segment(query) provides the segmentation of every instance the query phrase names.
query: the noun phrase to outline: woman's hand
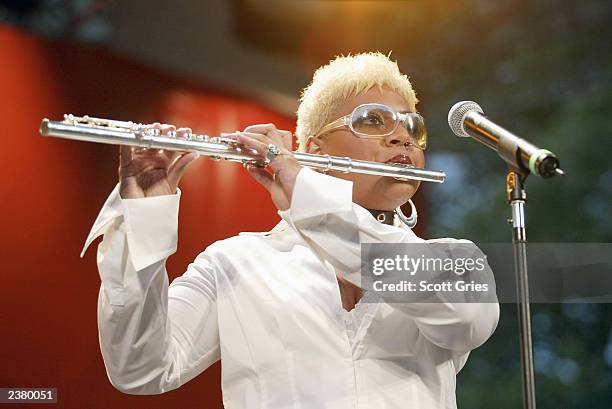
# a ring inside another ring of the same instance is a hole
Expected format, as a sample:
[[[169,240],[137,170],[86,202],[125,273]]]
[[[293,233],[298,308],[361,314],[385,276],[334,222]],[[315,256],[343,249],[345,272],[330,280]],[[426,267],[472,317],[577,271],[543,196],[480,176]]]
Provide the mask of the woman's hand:
[[[119,171],[120,193],[121,197],[125,199],[175,194],[178,184],[188,165],[198,158],[199,154],[193,153],[155,149],[140,148],[128,146],[121,146]],[[184,137],[192,131],[188,128],[180,128],[176,130],[174,126],[156,123],[147,127],[151,129],[159,129],[161,133],[169,137],[168,132],[176,131],[176,137]]]
[[[257,151],[261,156],[262,160],[265,159],[268,149],[268,144],[273,144],[279,148],[281,153],[268,164],[273,173],[271,174],[264,168],[252,166],[247,166],[249,173],[270,192],[273,202],[278,209],[285,210],[289,208],[291,203],[291,199],[297,175],[302,167],[294,157],[291,151],[292,147],[292,133],[288,131],[278,130],[274,124],[264,124],[260,125],[254,125],[246,127],[243,132],[236,133],[236,139],[241,143],[248,147]]]

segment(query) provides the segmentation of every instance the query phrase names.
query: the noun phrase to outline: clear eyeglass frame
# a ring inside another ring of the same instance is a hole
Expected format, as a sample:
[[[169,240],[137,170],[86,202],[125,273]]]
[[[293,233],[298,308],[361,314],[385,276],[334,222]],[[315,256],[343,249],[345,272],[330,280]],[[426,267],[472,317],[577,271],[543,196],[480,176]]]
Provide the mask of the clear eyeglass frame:
[[[421,115],[415,112],[401,113],[386,105],[374,103],[366,103],[355,107],[352,112],[333,121],[324,126],[314,137],[320,137],[336,129],[347,128],[357,137],[367,139],[378,139],[386,137],[395,133],[400,124],[403,123],[405,128],[408,132],[409,140],[405,143],[425,151],[427,144],[427,134],[424,119]],[[354,127],[355,118],[356,114],[365,108],[385,110],[392,114],[394,125],[392,130],[384,133],[374,135],[357,131]],[[420,125],[421,134],[416,136],[410,131],[410,126],[415,122]]]

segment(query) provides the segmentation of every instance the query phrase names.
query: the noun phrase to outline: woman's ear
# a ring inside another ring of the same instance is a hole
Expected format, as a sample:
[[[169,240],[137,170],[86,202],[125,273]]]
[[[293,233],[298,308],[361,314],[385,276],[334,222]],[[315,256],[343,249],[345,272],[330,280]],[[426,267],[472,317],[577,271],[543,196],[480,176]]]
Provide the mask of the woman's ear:
[[[322,139],[314,136],[310,136],[307,138],[306,145],[306,151],[307,153],[320,154],[322,146],[324,143]]]
[[[322,138],[313,136],[309,136],[306,141],[306,146],[305,148],[307,153],[318,154],[322,154],[322,148],[325,142]],[[321,173],[326,174],[328,170],[326,169],[316,169],[315,167],[314,171]]]

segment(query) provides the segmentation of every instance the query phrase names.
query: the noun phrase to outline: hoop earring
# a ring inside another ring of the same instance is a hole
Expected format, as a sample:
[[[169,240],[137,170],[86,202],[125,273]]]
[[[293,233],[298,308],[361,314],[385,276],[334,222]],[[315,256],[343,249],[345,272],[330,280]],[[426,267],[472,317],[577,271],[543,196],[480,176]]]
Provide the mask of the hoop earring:
[[[401,206],[399,206],[395,209],[395,213],[396,213],[400,221],[409,228],[412,229],[416,226],[418,217],[417,210],[412,200],[410,198],[408,201],[411,207],[411,215],[408,217],[404,215],[401,209]]]

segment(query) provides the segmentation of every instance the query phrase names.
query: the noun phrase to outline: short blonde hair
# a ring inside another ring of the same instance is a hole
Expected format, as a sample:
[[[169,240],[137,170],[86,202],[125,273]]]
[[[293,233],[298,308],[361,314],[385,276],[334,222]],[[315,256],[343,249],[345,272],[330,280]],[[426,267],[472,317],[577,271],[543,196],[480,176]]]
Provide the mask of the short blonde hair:
[[[354,55],[338,56],[327,64],[316,70],[310,85],[303,90],[297,114],[297,120],[296,135],[298,143],[298,151],[305,152],[307,137],[315,135],[328,123],[334,120],[333,116],[345,100],[366,91],[377,85],[381,89],[385,86],[395,91],[409,103],[413,111],[418,101],[408,77],[400,72],[398,65],[387,56],[379,52],[368,52]]]

